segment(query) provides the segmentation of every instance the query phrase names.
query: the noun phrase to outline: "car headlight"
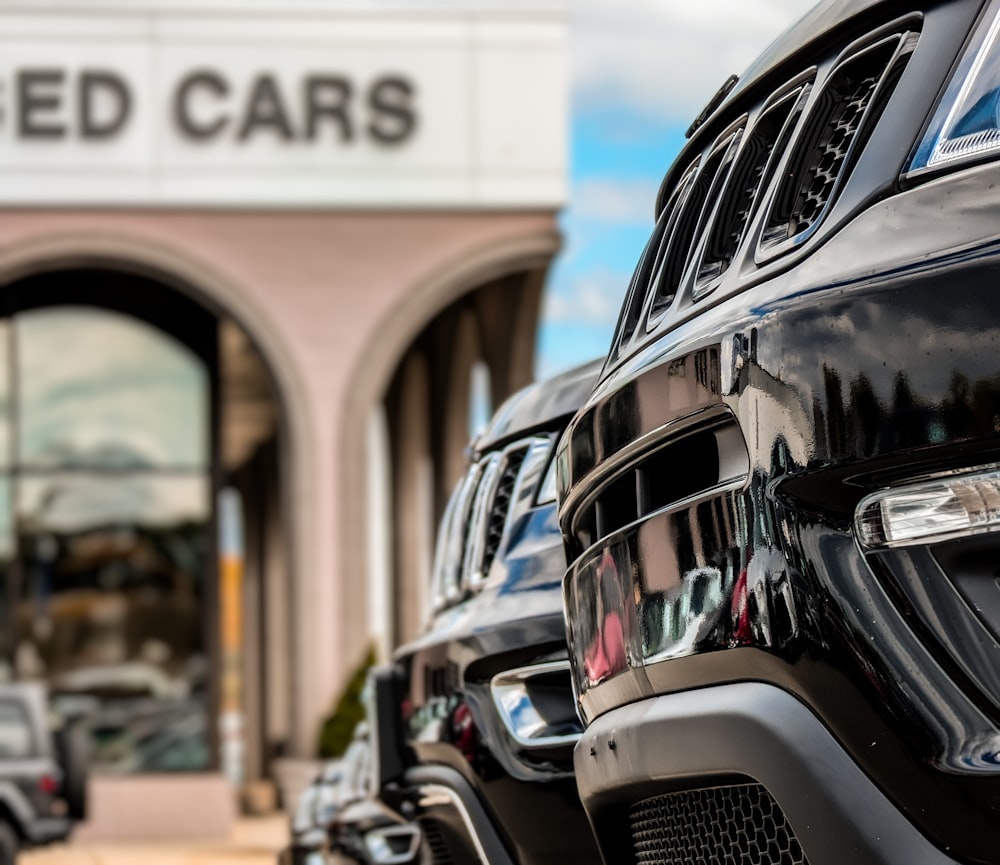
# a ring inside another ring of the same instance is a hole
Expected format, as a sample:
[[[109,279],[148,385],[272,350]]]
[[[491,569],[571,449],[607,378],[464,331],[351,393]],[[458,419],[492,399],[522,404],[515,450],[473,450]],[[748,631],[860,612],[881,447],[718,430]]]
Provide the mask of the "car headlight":
[[[953,472],[928,480],[880,491],[865,498],[858,506],[855,521],[857,535],[863,547],[873,549],[923,544],[1000,530],[1000,465],[987,465],[965,472]]]
[[[1000,10],[996,6],[981,21],[952,78],[909,167],[910,172],[941,167],[952,163],[980,158],[1000,152],[1000,20]]]

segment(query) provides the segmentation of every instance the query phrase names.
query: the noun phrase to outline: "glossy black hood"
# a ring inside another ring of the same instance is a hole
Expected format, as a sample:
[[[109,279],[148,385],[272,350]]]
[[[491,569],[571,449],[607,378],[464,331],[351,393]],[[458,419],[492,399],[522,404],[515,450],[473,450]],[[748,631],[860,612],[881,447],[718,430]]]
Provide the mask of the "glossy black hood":
[[[567,419],[577,410],[590,393],[603,363],[603,358],[579,366],[553,377],[530,385],[513,395],[500,406],[488,425],[472,444],[473,452],[481,454],[496,447],[509,440],[535,430],[552,429],[563,425],[560,421]]]

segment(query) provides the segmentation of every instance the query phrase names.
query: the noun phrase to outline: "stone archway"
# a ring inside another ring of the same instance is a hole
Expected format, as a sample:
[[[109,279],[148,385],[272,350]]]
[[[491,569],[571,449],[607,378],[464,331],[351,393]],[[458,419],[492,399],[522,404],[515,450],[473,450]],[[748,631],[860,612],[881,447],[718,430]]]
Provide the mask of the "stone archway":
[[[284,517],[279,539],[269,545],[275,558],[270,566],[289,578],[283,589],[292,595],[282,607],[283,615],[294,615],[296,574],[309,567],[313,546],[310,539],[316,530],[310,508],[300,506],[312,496],[313,473],[308,462],[312,454],[310,412],[294,361],[263,313],[238,285],[195,258],[170,247],[149,242],[148,238],[120,233],[113,234],[74,232],[39,236],[27,242],[0,249],[0,287],[40,274],[85,269],[132,275],[159,284],[185,296],[217,316],[236,322],[252,341],[272,383],[272,390],[278,400],[283,447],[277,474],[281,488],[279,513]],[[294,650],[288,657],[261,660],[261,667],[268,664],[290,717],[286,724],[288,737],[294,735],[297,704]],[[267,771],[259,759],[252,760],[253,772]],[[284,621],[278,629],[286,635],[295,631]],[[257,731],[263,719],[255,719]]]
[[[410,345],[447,307],[492,293],[492,301],[475,306],[478,318],[500,318],[511,339],[482,341],[496,391],[503,392],[529,380],[539,292],[546,267],[560,243],[551,212],[534,210],[495,212],[193,211],[157,209],[42,209],[0,213],[0,278],[7,279],[40,267],[96,264],[153,276],[240,322],[272,370],[286,428],[284,515],[290,529],[288,556],[293,568],[287,594],[291,667],[291,730],[285,754],[304,757],[315,753],[317,728],[363,653],[368,627],[366,578],[370,543],[366,541],[365,448],[370,409],[382,399]],[[434,368],[436,387],[440,388],[441,370]]]

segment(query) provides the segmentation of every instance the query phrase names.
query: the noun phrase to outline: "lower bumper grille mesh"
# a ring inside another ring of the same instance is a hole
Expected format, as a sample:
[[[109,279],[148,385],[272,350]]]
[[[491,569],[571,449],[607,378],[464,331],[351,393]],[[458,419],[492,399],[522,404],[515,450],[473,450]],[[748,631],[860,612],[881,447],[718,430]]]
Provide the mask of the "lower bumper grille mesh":
[[[633,806],[628,813],[636,865],[808,865],[799,843],[778,804],[762,785],[746,784],[666,794],[645,800]]]
[[[444,831],[436,819],[421,816],[419,823],[423,833],[425,848],[429,855],[431,865],[456,865],[456,861]],[[427,857],[423,857],[420,861],[424,861]]]

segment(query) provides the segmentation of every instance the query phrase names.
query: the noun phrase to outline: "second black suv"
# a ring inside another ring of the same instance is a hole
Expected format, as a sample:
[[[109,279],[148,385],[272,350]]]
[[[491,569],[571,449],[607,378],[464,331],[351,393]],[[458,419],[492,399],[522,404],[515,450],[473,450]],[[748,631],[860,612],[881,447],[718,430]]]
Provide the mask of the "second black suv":
[[[781,37],[699,123],[661,185],[654,231],[626,299],[606,366],[592,395],[571,423],[558,454],[560,517],[571,563],[564,585],[575,686],[587,729],[574,754],[580,791],[607,861],[647,863],[726,862],[756,865],[999,862],[1000,854],[1000,306],[1000,3],[839,0],[822,3]]]
[[[419,822],[432,860],[439,865],[546,865],[556,861],[595,865],[600,861],[572,776],[572,750],[582,729],[576,714],[569,672],[560,587],[566,563],[556,515],[552,456],[558,435],[591,387],[599,366],[591,364],[521,390],[507,401],[473,443],[469,468],[447,506],[436,547],[432,617],[424,634],[396,652],[395,668],[374,679],[374,744],[382,799]]]

